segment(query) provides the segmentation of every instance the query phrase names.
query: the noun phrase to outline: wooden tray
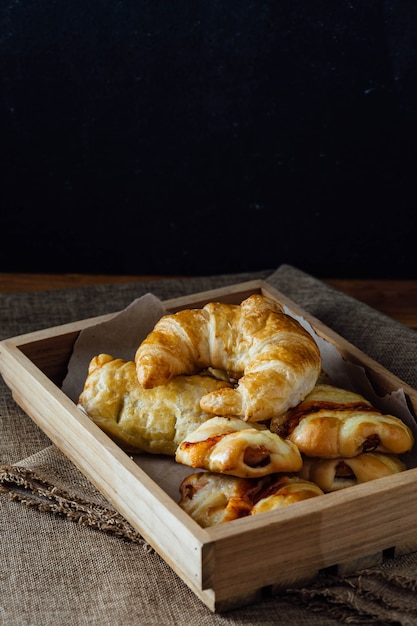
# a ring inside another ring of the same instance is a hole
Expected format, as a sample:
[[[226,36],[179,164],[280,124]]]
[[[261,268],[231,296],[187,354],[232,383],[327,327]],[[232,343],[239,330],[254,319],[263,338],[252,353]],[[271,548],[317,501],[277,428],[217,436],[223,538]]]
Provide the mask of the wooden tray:
[[[290,586],[302,584],[314,578],[321,569],[333,567],[342,575],[380,562],[385,558],[417,549],[417,469],[413,468],[398,474],[291,505],[281,510],[241,519],[203,530],[181,509],[173,498],[95,425],[60,388],[75,341],[82,329],[113,318],[105,315],[12,338],[0,343],[0,370],[17,403],[144,537],[203,602],[213,611],[223,611],[257,601]],[[202,306],[211,300],[238,304],[252,293],[262,293],[283,303],[294,315],[303,317],[319,336],[334,346],[346,361],[363,367],[377,394],[381,395],[403,388],[413,415],[417,410],[417,392],[303,310],[266,282],[257,280],[164,302],[169,311]]]

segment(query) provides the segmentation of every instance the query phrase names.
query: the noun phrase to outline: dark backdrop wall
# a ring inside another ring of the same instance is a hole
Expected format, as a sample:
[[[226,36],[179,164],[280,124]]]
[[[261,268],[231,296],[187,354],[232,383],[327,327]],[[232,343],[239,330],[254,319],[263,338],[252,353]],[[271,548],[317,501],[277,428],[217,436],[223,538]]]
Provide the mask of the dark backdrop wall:
[[[164,0],[8,0],[0,4],[1,243],[0,271],[196,274],[209,274],[274,268],[285,261],[320,276],[415,278],[417,93],[417,3],[402,1],[330,1]]]

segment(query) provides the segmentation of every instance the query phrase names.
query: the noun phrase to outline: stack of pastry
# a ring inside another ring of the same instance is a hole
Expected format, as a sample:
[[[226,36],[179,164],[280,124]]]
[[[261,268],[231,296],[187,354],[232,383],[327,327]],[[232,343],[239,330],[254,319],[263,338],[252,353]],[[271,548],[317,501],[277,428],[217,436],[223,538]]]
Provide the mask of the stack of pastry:
[[[396,455],[409,450],[413,444],[412,432],[394,416],[382,416],[361,396],[318,383],[321,372],[320,352],[312,336],[275,302],[256,293],[237,306],[213,302],[200,309],[188,309],[162,317],[138,348],[133,363],[102,354],[92,360],[79,405],[96,423],[127,450],[173,455],[177,462],[203,471],[189,475],[180,486],[180,505],[203,527],[276,508],[338,488],[404,469]]]
[[[193,474],[182,482],[180,505],[203,527],[272,509],[327,492],[334,491],[402,471],[407,468],[397,455],[411,450],[414,439],[409,428],[399,419],[391,415],[384,415],[358,394],[326,384],[317,384],[304,400],[295,407],[269,421],[266,431],[255,432],[250,423],[234,418],[212,418],[201,426],[178,447],[175,460],[184,464],[205,469],[211,474]],[[218,475],[230,474],[237,478],[225,480]],[[274,445],[270,441],[271,435],[279,436]]]
[[[294,474],[302,469],[302,457],[296,445],[271,432],[267,427],[256,423],[252,424],[235,417],[213,417],[202,425],[179,445],[175,457],[177,462],[207,471],[192,474],[184,479],[180,486],[180,506],[186,511],[204,528],[223,522],[279,508],[324,493],[315,483]]]
[[[405,470],[405,465],[397,456],[410,450],[413,445],[413,437],[410,429],[398,418],[391,415],[384,415],[360,394],[326,384],[318,384],[297,407],[293,408],[282,415],[272,418],[270,424],[271,430],[295,444],[303,455],[303,466],[298,475],[317,483],[326,493]]]

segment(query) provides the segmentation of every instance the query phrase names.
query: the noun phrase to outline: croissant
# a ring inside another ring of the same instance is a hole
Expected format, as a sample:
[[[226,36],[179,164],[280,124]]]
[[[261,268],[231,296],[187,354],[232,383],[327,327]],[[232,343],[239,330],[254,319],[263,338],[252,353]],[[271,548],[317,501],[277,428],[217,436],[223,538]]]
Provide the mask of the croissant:
[[[214,472],[242,477],[258,477],[277,472],[294,472],[300,470],[302,463],[301,454],[293,443],[284,440],[266,428],[258,424],[250,425],[239,418],[213,417],[202,424],[179,445],[175,457],[177,462],[197,468],[201,468]]]
[[[227,382],[218,380],[208,375],[182,376],[175,377],[166,385],[153,389],[145,390],[137,381],[135,362],[116,359],[109,355],[101,354],[91,360],[83,390],[78,399],[78,406],[105,432],[128,452],[145,452],[170,455],[174,456],[178,444],[191,432],[210,417],[199,405],[200,398],[206,393],[224,386],[230,386]]]
[[[238,380],[236,388],[223,388],[203,396],[200,403],[202,410],[221,416],[236,416],[246,421],[261,421],[283,413],[289,408],[298,404],[313,388],[321,371],[321,359],[318,347],[312,336],[293,318],[285,313],[279,304],[259,294],[253,294],[239,305],[210,302],[201,309],[187,309],[161,318],[150,333],[137,349],[135,357],[138,380],[144,388],[150,388],[167,383],[173,377],[180,374],[194,374],[203,368],[212,367],[227,371],[230,377]]]
[[[360,394],[325,384],[318,384],[297,407],[291,409],[284,415],[271,419],[270,426],[271,430],[295,443],[301,452],[306,456],[330,458],[353,457],[364,452],[381,452],[395,454],[401,454],[411,450],[415,439],[409,427],[398,418],[389,414],[384,415]]]
[[[352,458],[343,458],[329,459],[308,457],[304,458],[302,468],[298,474],[301,478],[314,482],[325,492],[330,492],[400,472],[406,469],[405,465],[396,455],[390,454],[369,452],[360,454]]]
[[[201,472],[185,477],[180,486],[180,497],[179,504],[203,529],[244,517],[276,509],[316,496],[323,495],[323,491],[315,484],[295,476],[290,476],[279,474],[269,475],[262,478],[241,478],[233,476],[226,476],[209,472]]]

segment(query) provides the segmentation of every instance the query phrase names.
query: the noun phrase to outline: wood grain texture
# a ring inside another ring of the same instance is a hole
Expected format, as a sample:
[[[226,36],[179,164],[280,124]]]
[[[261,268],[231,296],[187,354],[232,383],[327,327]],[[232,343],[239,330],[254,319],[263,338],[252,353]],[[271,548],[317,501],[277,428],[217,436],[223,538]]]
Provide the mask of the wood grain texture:
[[[366,304],[411,328],[417,329],[417,280],[390,280],[330,279],[322,278],[323,282]],[[20,273],[0,273],[0,292],[7,293],[58,289],[101,284],[113,284],[140,281],[152,281],[169,278],[179,278],[179,276],[153,275],[115,275],[75,274],[42,274]]]
[[[0,292],[23,292],[42,291],[83,286],[103,284],[113,284],[140,281],[151,281],[169,278],[178,278],[178,276],[152,275],[118,275],[96,274],[79,274],[75,273],[63,274],[15,273],[0,273]]]

